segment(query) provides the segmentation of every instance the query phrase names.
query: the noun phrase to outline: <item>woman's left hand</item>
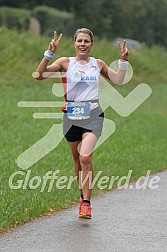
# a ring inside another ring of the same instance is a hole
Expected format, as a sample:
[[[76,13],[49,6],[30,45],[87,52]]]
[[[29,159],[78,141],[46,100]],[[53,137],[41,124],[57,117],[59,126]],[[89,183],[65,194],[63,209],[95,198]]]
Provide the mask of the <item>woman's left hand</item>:
[[[124,40],[121,46],[120,41],[118,41],[118,48],[120,52],[120,59],[123,60],[128,61],[129,50],[128,49],[126,46],[126,40]]]

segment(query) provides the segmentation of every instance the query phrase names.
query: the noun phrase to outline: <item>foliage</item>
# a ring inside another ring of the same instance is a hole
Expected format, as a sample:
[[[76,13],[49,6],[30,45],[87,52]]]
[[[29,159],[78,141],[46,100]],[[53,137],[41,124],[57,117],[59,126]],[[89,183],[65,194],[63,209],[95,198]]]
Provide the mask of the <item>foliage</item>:
[[[0,25],[6,26],[7,28],[21,30],[27,30],[29,27],[30,17],[30,13],[29,11],[25,9],[11,8],[5,7],[1,7],[0,10]]]
[[[161,45],[166,46],[167,42],[167,32],[166,34],[167,26],[167,0],[158,0],[160,1],[154,0],[150,1],[144,0],[139,1],[127,0],[125,5],[125,1],[121,0],[112,0],[110,3],[110,7],[107,8],[111,10],[110,14],[112,19],[112,28],[113,36],[120,36],[132,38],[146,43],[150,46],[154,44],[158,44]]]
[[[38,6],[43,5],[50,7],[53,10],[58,9],[69,13],[67,18],[67,13],[58,14],[53,14],[49,9],[47,13],[51,15],[51,20],[56,15],[60,18],[60,28],[67,31],[66,34],[70,34],[68,32],[73,26],[72,30],[81,27],[89,27],[99,38],[110,38],[121,37],[134,39],[145,43],[150,46],[157,44],[166,47],[167,43],[167,0],[151,0],[153,1],[143,0],[138,1],[130,0],[109,0],[79,0],[81,1],[73,0],[49,0],[51,1],[43,0],[31,0],[29,1],[25,0],[21,1],[17,0],[0,0],[0,6],[6,6],[24,8],[32,10]],[[52,29],[54,25],[58,28],[59,24],[55,18],[56,22],[53,24],[49,19],[45,20],[40,20],[45,27],[49,24],[47,30]],[[64,27],[64,23],[66,23],[67,27],[66,30]],[[67,24],[69,20],[70,25]]]
[[[39,21],[41,25],[41,30],[42,34],[46,34],[48,35],[52,34],[55,29],[59,34],[61,32],[67,36],[70,35],[71,31],[74,31],[74,18],[72,13],[70,13],[45,6],[38,6],[34,8],[33,14]]]
[[[93,31],[96,36],[100,37],[100,38],[108,36],[110,34],[111,26],[111,19],[107,13],[108,12],[104,5],[104,1],[98,0],[90,0],[92,1],[86,0],[80,0],[80,3],[76,2],[75,6],[74,4],[75,22],[77,23],[78,27],[87,27]],[[83,7],[84,5],[84,9]]]

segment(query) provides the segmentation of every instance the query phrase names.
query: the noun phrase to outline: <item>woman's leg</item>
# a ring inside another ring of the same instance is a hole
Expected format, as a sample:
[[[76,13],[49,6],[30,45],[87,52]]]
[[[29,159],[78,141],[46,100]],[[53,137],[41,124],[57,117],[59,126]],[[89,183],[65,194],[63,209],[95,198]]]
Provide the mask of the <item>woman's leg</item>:
[[[92,189],[93,175],[92,157],[94,148],[97,141],[97,139],[95,135],[89,132],[85,132],[82,137],[82,141],[70,142],[69,143],[72,153],[73,154],[75,171],[80,191],[80,194],[83,195],[83,199],[80,199],[79,213],[79,217],[82,218],[91,218],[92,214],[91,211],[92,209],[90,205],[90,201]]]
[[[79,181],[81,177],[80,175],[81,169],[80,161],[79,157],[79,153],[77,149],[79,144],[82,141],[77,141],[73,142],[68,142],[73,156],[74,161],[74,165],[75,173],[77,177],[78,186],[78,188],[81,183],[81,181]],[[80,194],[83,195],[82,189],[80,189]]]
[[[73,156],[74,162],[74,167],[77,178],[78,185],[80,189],[80,194],[84,196],[84,200],[88,200],[90,201],[91,196],[92,188],[91,188],[93,180],[93,168],[92,161],[93,151],[95,147],[97,140],[96,136],[89,132],[85,132],[82,137],[82,141],[68,142]]]
[[[82,142],[80,143],[79,143],[77,152],[79,152],[78,155],[79,155],[81,170],[83,171],[81,172],[82,176],[81,180],[82,184],[82,188],[84,199],[90,201],[92,189],[93,175],[93,168],[92,161],[93,151],[95,147],[97,140],[96,136],[93,134],[89,132],[87,132],[83,134]]]

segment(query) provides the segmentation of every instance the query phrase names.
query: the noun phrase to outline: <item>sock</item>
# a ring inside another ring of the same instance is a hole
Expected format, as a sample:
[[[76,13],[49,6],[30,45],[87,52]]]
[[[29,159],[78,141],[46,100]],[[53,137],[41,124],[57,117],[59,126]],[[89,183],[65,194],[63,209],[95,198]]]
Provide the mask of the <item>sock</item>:
[[[84,198],[82,193],[81,195],[80,193],[80,198],[83,199]]]
[[[83,203],[88,203],[90,206],[90,201],[88,200],[83,200]]]

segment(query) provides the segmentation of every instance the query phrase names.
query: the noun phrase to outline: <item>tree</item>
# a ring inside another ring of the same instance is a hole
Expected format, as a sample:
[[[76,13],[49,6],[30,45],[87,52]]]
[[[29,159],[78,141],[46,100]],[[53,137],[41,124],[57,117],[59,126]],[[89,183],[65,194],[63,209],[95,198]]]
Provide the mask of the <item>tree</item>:
[[[109,33],[110,29],[110,23],[111,19],[106,15],[105,14],[105,9],[103,8],[104,0],[91,0],[93,1],[85,0],[81,0],[78,2],[79,1],[75,1],[74,7],[75,21],[77,25],[77,27],[86,27],[92,30],[96,36],[102,37]]]

